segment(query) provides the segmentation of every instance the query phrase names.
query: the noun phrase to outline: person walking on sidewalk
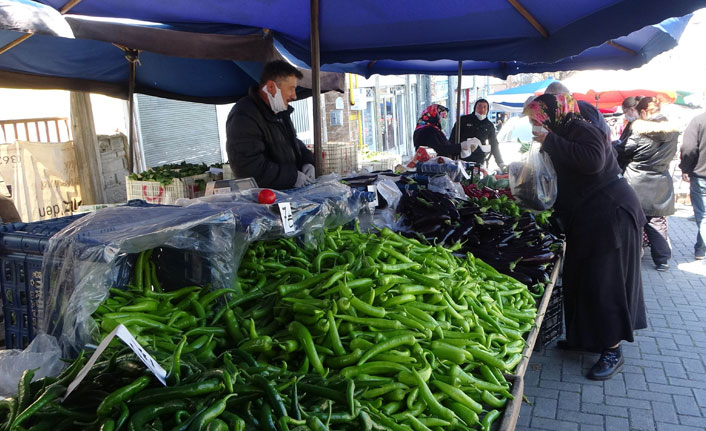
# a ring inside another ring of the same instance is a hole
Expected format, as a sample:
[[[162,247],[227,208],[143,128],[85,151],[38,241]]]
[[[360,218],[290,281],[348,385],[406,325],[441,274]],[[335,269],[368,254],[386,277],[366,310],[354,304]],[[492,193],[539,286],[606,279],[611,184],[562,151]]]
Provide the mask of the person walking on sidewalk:
[[[649,96],[640,100],[636,107],[639,117],[631,126],[632,132],[624,145],[617,146],[618,158],[627,162],[624,175],[637,194],[644,212],[647,217],[647,223],[644,228],[650,244],[651,257],[658,271],[666,271],[669,267],[668,262],[671,257],[671,248],[668,236],[667,216],[675,213],[675,201],[672,177],[669,171],[669,166],[677,151],[679,131],[676,126],[660,113],[658,100]]]
[[[694,248],[696,260],[703,260],[706,256],[706,244],[704,240],[706,236],[706,220],[704,220],[706,208],[706,111],[693,119],[685,129],[681,149],[681,160],[679,166],[682,172],[682,179],[690,183],[690,199],[694,212],[697,229],[696,242]]]
[[[558,346],[565,349],[598,352],[602,354],[586,376],[594,380],[606,380],[622,370],[624,362],[620,345],[621,340],[634,341],[634,330],[645,328],[647,324],[640,267],[641,232],[646,220],[635,192],[622,177],[612,146],[603,132],[581,116],[576,102],[570,94],[543,94],[528,104],[522,113],[528,116],[533,127],[534,139],[542,144],[541,149],[549,155],[556,170],[558,193],[554,208],[556,215],[562,220],[566,237],[566,251],[563,274],[566,340]]]

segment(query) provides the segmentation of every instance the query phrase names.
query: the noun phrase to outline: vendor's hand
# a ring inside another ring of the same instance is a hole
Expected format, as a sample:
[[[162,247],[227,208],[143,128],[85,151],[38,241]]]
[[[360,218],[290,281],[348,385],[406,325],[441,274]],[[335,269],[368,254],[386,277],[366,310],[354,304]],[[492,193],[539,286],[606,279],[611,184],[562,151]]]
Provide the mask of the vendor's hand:
[[[540,143],[543,144],[545,140],[548,133],[543,131],[541,132],[534,132],[533,130],[533,136],[535,141]]]
[[[460,156],[462,158],[467,158],[480,146],[481,142],[476,138],[470,138],[460,143],[461,147],[461,151]]]
[[[297,172],[297,178],[295,183],[294,186],[296,188],[302,187],[312,183],[312,181],[304,172],[298,171]]]
[[[502,173],[506,173],[508,172],[508,168],[506,164],[502,163],[501,162],[498,166],[501,172]]]
[[[682,180],[685,182],[690,183],[690,178],[688,174],[686,173],[682,173]]]
[[[304,164],[302,168],[302,172],[308,176],[312,181],[315,180],[315,169],[314,165],[310,164]]]
[[[472,152],[476,150],[481,143],[479,139],[475,138],[470,138],[460,143],[462,150]]]

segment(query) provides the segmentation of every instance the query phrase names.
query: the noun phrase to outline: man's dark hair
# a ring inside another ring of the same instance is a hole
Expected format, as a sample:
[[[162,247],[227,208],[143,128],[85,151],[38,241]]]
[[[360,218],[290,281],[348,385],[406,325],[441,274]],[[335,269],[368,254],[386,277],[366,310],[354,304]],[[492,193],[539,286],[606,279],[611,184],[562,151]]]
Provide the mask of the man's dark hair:
[[[623,100],[622,105],[623,110],[631,108],[636,108],[638,104],[641,100],[644,97],[640,96],[629,96]]]
[[[294,75],[298,79],[303,79],[303,74],[298,69],[286,61],[282,60],[275,60],[265,64],[263,71],[260,76],[259,84],[262,86],[269,80],[277,81],[278,79],[287,78]]]
[[[638,112],[648,109],[650,103],[654,102],[658,103],[656,98],[650,97],[642,97],[644,98],[640,99],[635,108]]]

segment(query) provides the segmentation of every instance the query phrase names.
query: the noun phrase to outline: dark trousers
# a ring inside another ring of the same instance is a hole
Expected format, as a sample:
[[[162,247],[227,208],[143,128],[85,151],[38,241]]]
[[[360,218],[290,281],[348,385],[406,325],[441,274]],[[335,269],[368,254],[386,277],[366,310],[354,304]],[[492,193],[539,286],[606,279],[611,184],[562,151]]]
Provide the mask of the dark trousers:
[[[669,242],[668,234],[667,217],[647,217],[648,222],[644,227],[645,232],[650,243],[651,257],[656,265],[667,263],[671,256],[671,246]]]

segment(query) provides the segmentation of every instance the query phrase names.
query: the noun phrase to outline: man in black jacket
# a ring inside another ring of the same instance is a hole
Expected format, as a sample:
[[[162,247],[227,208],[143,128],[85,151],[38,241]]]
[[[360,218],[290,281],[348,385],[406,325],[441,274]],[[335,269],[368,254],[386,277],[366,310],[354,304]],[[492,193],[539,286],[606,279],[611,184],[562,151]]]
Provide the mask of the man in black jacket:
[[[489,110],[489,103],[484,99],[478,99],[474,105],[473,114],[465,115],[460,117],[459,122],[461,127],[460,134],[460,143],[472,138],[478,138],[482,145],[475,148],[471,155],[463,160],[483,164],[486,160],[488,151],[484,151],[483,147],[490,146],[490,151],[495,159],[496,163],[501,170],[505,167],[499,147],[494,126],[492,122],[486,118]],[[456,123],[452,128],[451,136],[452,141],[456,139],[456,128],[460,125]]]
[[[296,99],[297,80],[302,78],[302,74],[293,66],[285,61],[277,60],[266,64],[260,78],[259,86],[251,87],[248,95],[238,101],[229,114],[226,126],[227,140],[226,147],[231,167],[236,178],[254,177],[259,187],[285,189],[307,185],[314,180],[315,171],[313,154],[297,137],[290,116],[294,109],[288,104]]]
[[[705,218],[706,206],[706,111],[692,119],[684,132],[681,150],[681,161],[679,166],[682,172],[682,179],[690,183],[690,198],[694,212],[697,229],[697,237],[695,245],[695,260],[703,260],[706,256],[706,222]]]

